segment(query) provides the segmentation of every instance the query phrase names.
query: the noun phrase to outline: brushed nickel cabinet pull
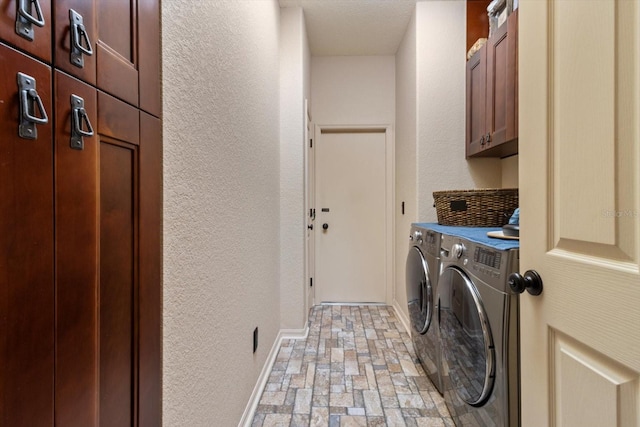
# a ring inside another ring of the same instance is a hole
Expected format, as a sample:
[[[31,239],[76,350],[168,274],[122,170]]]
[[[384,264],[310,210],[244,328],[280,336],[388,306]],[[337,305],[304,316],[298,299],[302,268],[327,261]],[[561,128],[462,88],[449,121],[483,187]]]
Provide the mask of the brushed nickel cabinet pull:
[[[45,22],[42,10],[38,0],[17,0],[16,27],[15,29],[17,34],[26,39],[32,41],[34,40],[34,34],[33,25],[40,27],[44,26]],[[31,14],[32,6],[34,6],[35,14]]]
[[[19,123],[19,137],[27,139],[37,139],[37,131],[36,124],[48,124],[48,117],[42,101],[36,90],[36,80],[32,77],[20,72],[17,75],[20,98]]]
[[[71,126],[71,138],[70,145],[72,149],[83,150],[84,148],[84,144],[83,137],[90,137],[94,135],[94,131],[90,122],[86,111],[84,107],[84,99],[72,93],[71,98],[71,107],[72,111],[71,118],[72,123]],[[83,130],[83,125],[86,125],[87,130]]]
[[[71,37],[70,56],[70,60],[72,64],[80,68],[84,68],[84,55],[92,56],[93,51],[89,37],[85,27],[83,24],[83,17],[71,8],[69,11]]]

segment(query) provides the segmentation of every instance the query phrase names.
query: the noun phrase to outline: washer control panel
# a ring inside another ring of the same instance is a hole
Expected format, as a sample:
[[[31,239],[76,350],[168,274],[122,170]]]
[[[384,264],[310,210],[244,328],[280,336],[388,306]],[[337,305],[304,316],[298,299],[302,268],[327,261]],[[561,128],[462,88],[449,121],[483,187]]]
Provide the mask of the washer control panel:
[[[518,271],[519,261],[519,249],[501,250],[463,238],[444,234],[441,239],[441,258],[443,263],[448,263],[459,267],[478,280],[502,292],[513,293],[508,287],[506,278],[514,271]]]
[[[502,253],[500,252],[477,246],[474,253],[474,262],[482,264],[486,266],[491,267],[496,269],[500,269]]]
[[[409,236],[410,247],[419,246],[424,253],[438,257],[440,253],[441,238],[441,234],[432,230],[420,227],[412,226]]]

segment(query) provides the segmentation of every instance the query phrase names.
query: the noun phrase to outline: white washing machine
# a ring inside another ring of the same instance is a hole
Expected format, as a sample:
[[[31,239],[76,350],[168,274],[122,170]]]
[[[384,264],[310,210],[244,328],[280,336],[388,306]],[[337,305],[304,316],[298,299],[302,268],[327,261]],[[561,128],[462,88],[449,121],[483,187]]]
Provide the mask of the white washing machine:
[[[438,332],[436,298],[438,278],[440,271],[440,233],[413,224],[411,228],[409,250],[406,265],[406,277],[407,297],[411,328],[412,341],[418,357],[427,375],[441,394],[442,392],[442,383],[440,371],[441,362],[440,357],[440,345]]]
[[[490,427],[516,427],[520,425],[519,353],[519,295],[511,290],[508,284],[508,276],[519,269],[519,248],[501,249],[462,238],[442,234],[441,274],[438,284],[438,307],[439,327],[442,349],[442,361],[444,396],[448,408],[457,426]]]

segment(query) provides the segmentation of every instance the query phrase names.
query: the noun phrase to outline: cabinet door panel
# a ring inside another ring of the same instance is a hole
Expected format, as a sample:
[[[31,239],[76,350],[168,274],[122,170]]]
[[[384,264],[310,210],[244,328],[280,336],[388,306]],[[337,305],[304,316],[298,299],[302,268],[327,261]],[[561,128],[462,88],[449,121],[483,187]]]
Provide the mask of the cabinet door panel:
[[[56,17],[54,34],[55,40],[54,48],[55,54],[55,66],[60,69],[80,79],[93,85],[96,85],[96,16],[95,5],[93,1],[79,0],[56,0],[55,7],[55,17]],[[70,54],[71,48],[71,25],[69,12],[72,9],[82,16],[85,30],[93,51],[93,55],[82,54],[84,64],[81,68],[71,62]]]
[[[136,335],[135,314],[137,292],[136,288],[135,237],[136,226],[133,220],[136,214],[134,201],[136,152],[134,146],[128,146],[106,138],[101,140],[100,149],[100,262],[101,266],[100,275],[100,427],[115,427],[132,425],[134,413],[135,377],[134,339]]]
[[[508,52],[506,72],[506,86],[513,91],[513,96],[506,96],[506,140],[510,141],[518,137],[518,10],[515,10],[508,18],[507,23],[509,36],[508,45]]]
[[[466,156],[468,157],[479,152],[483,149],[485,132],[486,120],[485,110],[486,106],[486,46],[484,46],[467,62],[466,79],[467,116],[466,121]]]
[[[97,87],[135,106],[139,105],[138,98],[139,90],[138,80],[137,39],[137,9],[135,0],[97,0],[96,5],[98,32],[96,43],[97,65]]]
[[[0,141],[0,332],[0,425],[33,427],[53,425],[54,321],[53,190],[53,165],[52,124],[37,125],[37,140],[21,139],[18,134],[19,98],[16,73],[21,72],[35,78],[37,92],[49,117],[53,115],[51,104],[51,71],[49,67],[5,46],[0,44],[0,127],[2,134]]]
[[[100,185],[100,288],[99,292],[100,306],[100,326],[99,331],[100,353],[100,427],[136,425],[138,393],[138,283],[138,234],[138,162],[139,112],[132,107],[106,94],[98,92],[98,124],[100,159],[99,175]],[[131,109],[131,114],[121,115]]]
[[[140,113],[140,239],[140,361],[139,387],[140,393],[139,426],[144,427],[152,427],[161,425],[161,377],[162,367],[161,362],[162,344],[161,340],[162,308],[162,231],[162,147],[161,120],[144,113]]]
[[[487,65],[488,69],[487,73],[486,124],[487,133],[491,135],[490,147],[505,142],[506,132],[506,98],[509,91],[506,85],[507,64],[508,50],[508,40],[507,25],[502,25],[490,39],[487,44]]]
[[[140,108],[145,111],[157,117],[160,117],[162,108],[161,103],[160,62],[161,57],[160,46],[160,9],[158,0],[138,0],[139,44],[139,54],[140,86],[139,90],[140,94]]]
[[[97,339],[98,317],[97,295],[98,285],[98,178],[97,174],[98,160],[97,136],[83,136],[84,148],[80,150],[71,147],[72,110],[71,95],[82,97],[87,117],[93,127],[97,126],[97,94],[95,89],[57,70],[55,74],[56,109],[56,270],[56,427],[88,427],[97,425],[98,371],[98,344]],[[84,123],[83,130],[89,127]]]
[[[18,0],[0,0],[0,39],[48,63],[51,63],[51,31],[52,27],[51,4],[51,0],[38,0],[41,9],[44,26],[40,27],[35,25],[31,25],[31,29],[33,36],[33,40],[29,40],[16,33],[16,17],[18,10]],[[36,10],[33,6],[29,12],[32,16],[37,17]]]
[[[495,35],[490,38],[487,44],[487,78],[487,132],[491,134],[491,140],[487,148],[507,142],[515,137],[515,94],[516,52],[517,36],[514,23],[517,15],[514,13],[509,17],[508,22],[499,27]]]

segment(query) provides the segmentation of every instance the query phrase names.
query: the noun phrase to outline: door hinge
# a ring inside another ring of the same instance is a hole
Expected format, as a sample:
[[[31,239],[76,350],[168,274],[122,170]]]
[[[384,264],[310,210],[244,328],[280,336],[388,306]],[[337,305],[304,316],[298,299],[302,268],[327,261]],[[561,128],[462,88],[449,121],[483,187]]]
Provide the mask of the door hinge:
[[[313,146],[313,140],[311,137],[310,142],[310,148],[314,147]]]
[[[310,287],[313,287],[313,279],[314,278],[310,277]]]

